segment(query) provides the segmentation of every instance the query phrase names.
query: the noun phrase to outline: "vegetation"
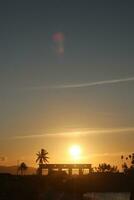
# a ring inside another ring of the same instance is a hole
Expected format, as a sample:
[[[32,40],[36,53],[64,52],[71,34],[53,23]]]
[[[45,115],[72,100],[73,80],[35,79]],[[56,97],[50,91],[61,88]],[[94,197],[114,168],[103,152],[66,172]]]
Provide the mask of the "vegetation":
[[[42,163],[47,164],[48,162],[48,158],[49,160],[48,153],[45,149],[41,149],[41,151],[40,151],[36,154],[37,156],[36,162],[39,164],[44,164]]]
[[[111,166],[110,164],[102,163],[101,165],[100,163],[98,167],[95,167],[95,171],[98,172],[108,172],[115,173],[119,172],[118,167],[116,166]]]
[[[19,166],[18,169],[18,174],[20,172],[21,175],[25,175],[24,174],[28,167],[27,166],[23,161]]]
[[[40,164],[39,165],[39,168],[37,170],[37,174],[42,175],[42,169],[41,165],[43,164],[47,164],[48,162],[49,156],[48,158],[48,153],[45,149],[41,149],[41,151],[40,151],[36,154],[37,156],[36,163]]]
[[[124,173],[134,173],[134,153],[131,154],[127,156],[122,155],[121,158],[123,162],[122,167]]]

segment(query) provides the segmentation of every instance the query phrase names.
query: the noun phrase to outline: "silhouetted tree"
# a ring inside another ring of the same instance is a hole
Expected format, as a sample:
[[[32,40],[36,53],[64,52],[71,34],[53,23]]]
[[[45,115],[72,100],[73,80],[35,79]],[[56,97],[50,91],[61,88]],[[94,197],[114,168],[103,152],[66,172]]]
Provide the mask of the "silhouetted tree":
[[[36,162],[40,163],[38,164],[44,164],[42,163],[46,164],[48,163],[49,156],[48,158],[48,155],[47,157],[48,153],[45,149],[41,149],[41,151],[36,154],[37,156]]]
[[[111,166],[110,164],[102,163],[103,164],[99,164],[99,166],[94,169],[98,172],[109,172],[114,173],[119,172],[118,167],[116,166]]]
[[[18,173],[20,170],[21,175],[24,175],[24,173],[27,169],[28,168],[26,164],[23,162],[19,165],[18,169]]]
[[[122,165],[123,171],[125,173],[127,173],[129,168],[130,167],[128,167],[126,162],[125,161]]]
[[[134,173],[134,153],[133,153],[129,155],[125,157],[125,156],[123,156],[123,160],[125,158],[126,162],[125,160],[123,164],[122,163],[122,168],[124,173]]]
[[[48,158],[48,153],[45,149],[41,149],[41,151],[40,151],[36,154],[37,156],[36,163],[40,164],[39,165],[39,167],[37,171],[38,174],[42,174],[42,169],[41,165],[43,164],[47,164],[48,162],[49,156]]]

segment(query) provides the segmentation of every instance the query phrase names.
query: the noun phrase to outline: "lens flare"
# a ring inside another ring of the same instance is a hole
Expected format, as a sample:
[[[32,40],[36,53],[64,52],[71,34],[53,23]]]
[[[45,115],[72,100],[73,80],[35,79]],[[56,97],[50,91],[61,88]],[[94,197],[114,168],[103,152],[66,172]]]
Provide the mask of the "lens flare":
[[[64,40],[64,34],[60,32],[56,33],[54,33],[52,37],[53,41],[56,42],[63,42]]]
[[[63,33],[61,32],[56,32],[58,33],[54,33],[52,36],[53,46],[54,51],[58,57],[63,57],[64,53],[64,42],[65,38]]]

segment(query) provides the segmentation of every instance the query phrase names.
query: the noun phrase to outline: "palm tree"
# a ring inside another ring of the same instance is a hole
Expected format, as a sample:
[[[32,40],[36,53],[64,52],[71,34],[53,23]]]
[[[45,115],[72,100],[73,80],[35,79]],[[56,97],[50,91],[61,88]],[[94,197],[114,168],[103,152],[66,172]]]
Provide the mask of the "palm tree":
[[[24,173],[27,169],[28,168],[26,164],[23,162],[22,162],[18,168],[18,173],[20,170],[21,175],[24,175]]]
[[[45,149],[41,149],[41,151],[40,151],[36,154],[37,156],[36,163],[38,163],[39,164],[38,173],[42,175],[42,164],[47,164],[48,162],[49,156],[48,158],[48,153]]]
[[[37,156],[36,162],[40,163],[39,164],[39,165],[44,163],[45,164],[49,163],[48,162],[49,157],[48,156],[47,157],[48,153],[45,149],[41,149],[41,151],[40,151],[36,154]]]

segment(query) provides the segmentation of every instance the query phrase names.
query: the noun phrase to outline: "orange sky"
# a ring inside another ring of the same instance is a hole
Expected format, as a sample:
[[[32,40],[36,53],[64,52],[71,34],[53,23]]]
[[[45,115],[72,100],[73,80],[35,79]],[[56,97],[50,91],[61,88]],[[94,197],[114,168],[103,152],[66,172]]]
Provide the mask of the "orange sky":
[[[92,1],[68,1],[57,0],[53,1],[36,1],[31,3],[30,1],[3,1],[0,5],[1,24],[0,39],[0,137],[0,165],[14,165],[18,162],[25,161],[28,165],[35,166],[36,154],[42,147],[50,153],[50,163],[72,162],[72,159],[68,153],[68,148],[74,144],[80,144],[82,151],[80,162],[92,163],[96,165],[103,162],[108,162],[114,164],[122,163],[120,159],[121,154],[128,154],[133,152],[134,148],[133,142],[134,140],[134,28],[133,24],[134,14],[134,1],[106,1],[103,4],[100,0]]]

